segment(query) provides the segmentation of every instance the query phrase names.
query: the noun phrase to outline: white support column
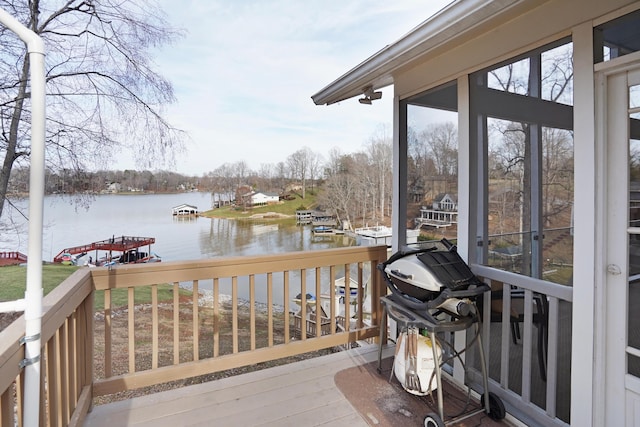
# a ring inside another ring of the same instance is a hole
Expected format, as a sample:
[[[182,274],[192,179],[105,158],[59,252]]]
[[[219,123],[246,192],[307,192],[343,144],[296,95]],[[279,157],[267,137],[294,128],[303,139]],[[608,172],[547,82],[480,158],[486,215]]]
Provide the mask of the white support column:
[[[603,408],[604,379],[602,375],[604,364],[604,346],[600,345],[600,350],[596,351],[596,343],[602,341],[603,323],[603,315],[598,313],[600,305],[595,291],[599,288],[599,269],[597,253],[602,250],[602,236],[598,237],[602,228],[596,219],[602,214],[597,203],[599,178],[603,170],[597,166],[598,151],[596,136],[594,115],[596,110],[595,101],[593,63],[593,28],[589,21],[573,29],[574,65],[574,211],[580,215],[574,215],[574,245],[572,342],[571,409],[571,425],[588,426],[604,425]]]
[[[392,199],[392,229],[397,231],[400,224],[398,210],[400,196],[399,193],[399,177],[400,161],[399,156],[400,152],[399,145],[399,97],[396,95],[393,100],[393,123],[392,128],[393,136],[392,149],[393,153],[392,166],[393,170],[392,185],[393,190]],[[392,251],[395,252],[399,249],[398,233],[393,233],[392,238]]]
[[[30,163],[28,256],[25,298],[24,299],[25,335],[21,341],[25,346],[25,356],[19,365],[24,368],[24,390],[23,425],[28,427],[39,426],[41,354],[41,327],[43,290],[42,285],[42,245],[43,223],[45,151],[45,84],[44,43],[40,37],[22,24],[4,10],[0,9],[0,22],[19,37],[26,44],[30,65],[31,103],[31,144]]]
[[[459,77],[457,81],[458,117],[458,234],[457,239],[458,252],[465,261],[469,262],[470,235],[469,237],[470,205],[470,161],[471,157],[470,144],[469,119],[470,115],[469,92],[469,87],[468,76]],[[457,357],[454,361],[454,379],[461,384],[464,384],[465,371],[461,362]],[[466,331],[460,331],[455,333],[455,340],[456,350],[462,351],[466,344]],[[464,362],[466,352],[462,354]]]
[[[392,228],[394,232],[392,235],[392,252],[395,253],[400,249],[400,246],[406,244],[406,227],[404,222],[401,217],[406,211],[406,148],[403,150],[400,143],[401,139],[401,135],[406,135],[406,128],[402,133],[400,127],[402,123],[400,111],[400,99],[398,95],[394,95],[393,106],[393,170],[392,223]],[[397,337],[397,323],[390,317],[387,318],[388,323],[391,336]],[[404,185],[405,191],[400,189]],[[404,126],[406,126],[406,114]],[[397,232],[402,229],[403,233]],[[402,234],[402,241],[400,235]]]

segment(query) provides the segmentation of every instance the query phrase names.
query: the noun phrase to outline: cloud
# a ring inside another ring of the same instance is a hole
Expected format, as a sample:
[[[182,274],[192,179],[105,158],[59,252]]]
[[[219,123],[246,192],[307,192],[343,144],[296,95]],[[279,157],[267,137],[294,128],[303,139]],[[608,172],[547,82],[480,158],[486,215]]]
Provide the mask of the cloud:
[[[314,106],[310,96],[384,46],[396,40],[444,6],[447,1],[418,2],[411,0],[386,1],[376,0],[325,0],[298,1],[294,0],[186,1],[161,0],[160,3],[173,26],[187,29],[187,36],[176,44],[158,51],[155,60],[163,74],[173,83],[178,102],[168,108],[168,118],[176,126],[188,132],[191,139],[187,153],[178,156],[176,163],[178,172],[200,175],[224,163],[244,160],[254,169],[265,163],[277,163],[305,145],[324,156],[332,146],[340,146],[343,152],[356,151],[373,135],[380,124],[390,124],[392,117],[392,91],[386,89],[382,100],[370,106],[362,106],[354,99],[330,106]]]

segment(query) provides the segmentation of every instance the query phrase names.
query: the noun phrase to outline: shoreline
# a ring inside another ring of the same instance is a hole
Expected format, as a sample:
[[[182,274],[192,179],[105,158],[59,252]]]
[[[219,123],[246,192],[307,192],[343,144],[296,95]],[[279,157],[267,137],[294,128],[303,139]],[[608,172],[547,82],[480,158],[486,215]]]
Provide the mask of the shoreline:
[[[213,294],[213,290],[199,290],[198,306],[200,307],[213,308],[214,301]],[[267,304],[256,301],[255,303],[256,312],[260,314],[269,314],[269,307]],[[226,304],[230,304],[232,300],[232,296],[225,294],[219,294],[218,303],[219,307],[222,307]],[[252,303],[248,300],[238,298],[238,308],[249,307]],[[271,308],[273,313],[284,313],[284,306],[274,304]],[[192,292],[192,289],[184,287],[182,288]]]
[[[210,211],[201,212],[199,216],[207,218],[211,218],[233,220],[252,220],[259,219],[282,220],[286,220],[295,218],[295,215],[274,212],[256,213],[249,216],[237,216],[215,215],[215,210],[208,210]],[[243,211],[237,215],[247,214],[250,212],[248,211]]]

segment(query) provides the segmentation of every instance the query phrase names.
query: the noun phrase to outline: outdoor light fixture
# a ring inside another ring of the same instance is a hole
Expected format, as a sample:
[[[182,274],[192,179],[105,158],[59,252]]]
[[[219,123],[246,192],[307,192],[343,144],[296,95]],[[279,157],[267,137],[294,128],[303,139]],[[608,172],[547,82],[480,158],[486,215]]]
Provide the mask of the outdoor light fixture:
[[[363,91],[363,98],[360,98],[359,101],[362,105],[363,104],[371,105],[373,100],[381,99],[382,95],[382,92],[378,91],[374,91],[372,86],[367,86]]]

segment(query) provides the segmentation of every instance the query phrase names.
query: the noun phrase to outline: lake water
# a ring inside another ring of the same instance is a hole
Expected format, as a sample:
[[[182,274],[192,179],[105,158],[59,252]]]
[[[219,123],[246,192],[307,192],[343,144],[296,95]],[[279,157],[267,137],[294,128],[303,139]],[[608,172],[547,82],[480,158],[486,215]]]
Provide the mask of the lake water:
[[[43,244],[43,259],[50,262],[63,248],[81,245],[118,236],[154,237],[157,241],[151,248],[165,260],[190,260],[223,256],[252,255],[321,249],[355,245],[355,241],[347,237],[335,237],[318,241],[312,238],[311,226],[296,225],[295,220],[274,222],[269,220],[242,221],[200,217],[194,218],[175,218],[171,213],[172,207],[185,203],[197,206],[200,211],[210,210],[212,196],[208,193],[191,193],[138,195],[97,195],[88,209],[72,205],[67,198],[60,196],[45,196]],[[27,254],[27,230],[25,225],[20,232],[3,232],[0,238],[0,251],[19,251]],[[14,222],[23,223],[27,222],[14,213],[9,214]],[[20,200],[15,205],[25,208],[28,201]],[[4,210],[14,210],[7,206]]]
[[[171,208],[184,203],[197,206],[200,211],[210,210],[212,196],[208,193],[193,193],[138,195],[100,195],[95,197],[88,209],[74,206],[68,199],[61,196],[45,196],[44,212],[43,259],[49,261],[65,248],[108,239],[114,236],[135,236],[156,238],[151,250],[161,256],[163,261],[204,259],[225,256],[245,256],[322,249],[357,245],[353,238],[340,236],[318,239],[313,237],[310,225],[304,226],[296,225],[295,220],[277,222],[266,220],[243,221],[201,217],[193,218],[175,218],[171,213]],[[22,226],[18,232],[13,231],[3,232],[0,238],[0,251],[18,251],[27,254],[27,233],[26,220],[18,215],[13,208],[6,206],[3,218]],[[13,201],[26,212],[27,200]],[[203,283],[203,289],[209,287],[207,283]]]

